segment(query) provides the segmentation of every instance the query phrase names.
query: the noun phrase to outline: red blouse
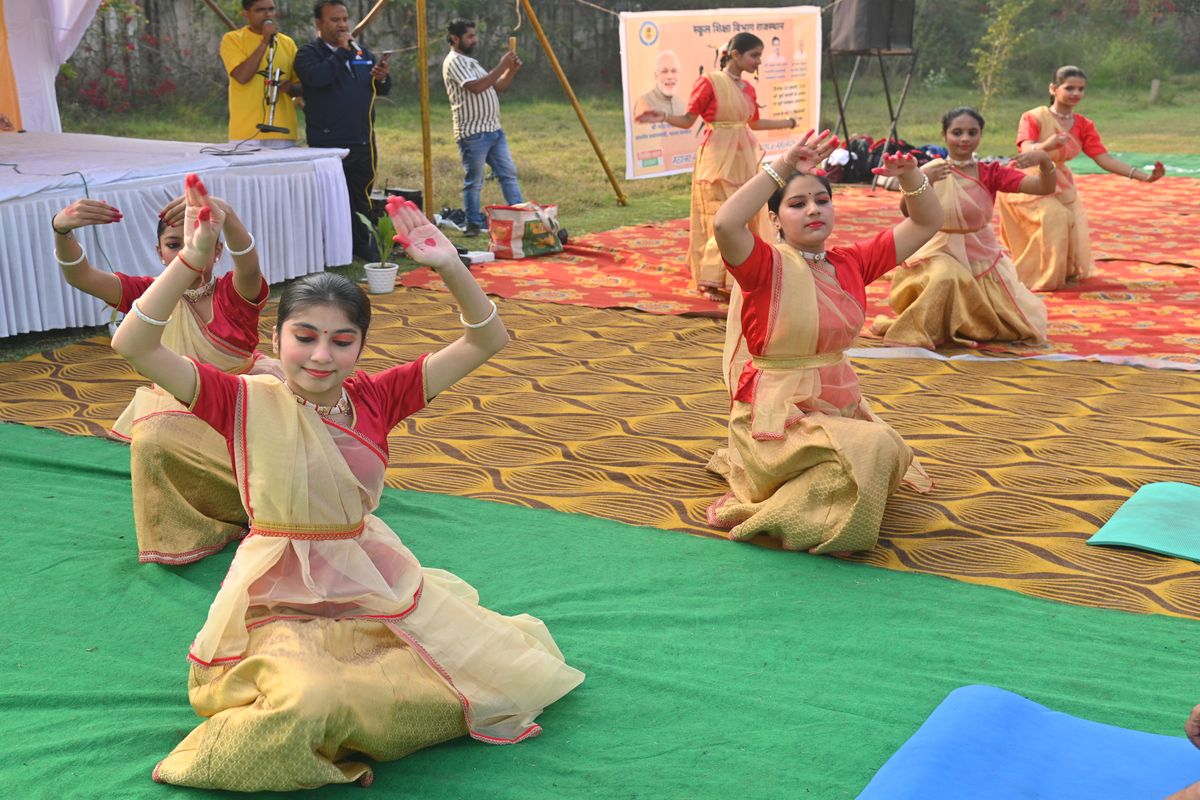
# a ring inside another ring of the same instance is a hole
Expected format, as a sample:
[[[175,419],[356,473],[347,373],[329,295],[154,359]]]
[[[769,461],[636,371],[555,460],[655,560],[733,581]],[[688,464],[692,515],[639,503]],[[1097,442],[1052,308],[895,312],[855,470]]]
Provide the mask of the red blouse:
[[[724,262],[743,292],[742,325],[748,348],[752,354],[761,355],[766,344],[768,324],[772,303],[773,247],[755,235],[754,249],[742,264],[735,266]],[[865,286],[885,274],[897,265],[894,238],[890,228],[867,240],[847,246],[827,248],[826,262],[833,265],[839,285],[864,308],[866,303]]]
[[[355,430],[387,453],[387,435],[400,421],[425,407],[424,370],[425,354],[414,361],[394,366],[372,375],[359,370],[345,381],[344,387],[353,405]],[[199,383],[195,400],[189,410],[221,433],[231,448],[234,432],[234,422],[241,377],[227,374],[214,367],[193,360],[198,370]]]
[[[712,122],[716,114],[716,101],[711,79],[706,76],[701,76],[694,84],[687,108],[687,113],[699,116],[706,122]],[[755,88],[747,81],[743,81],[742,92],[750,101],[754,110],[749,122],[760,119]]]
[[[992,196],[994,201],[996,193],[1003,192],[1020,192],[1020,185],[1026,174],[1015,168],[995,162],[981,162],[976,165],[978,173],[978,181]]]
[[[1073,127],[1069,132],[1071,136],[1080,142],[1083,153],[1092,158],[1108,152],[1099,135],[1092,121],[1082,115],[1075,113]],[[1017,134],[1017,143],[1018,149],[1023,142],[1041,142],[1045,137],[1041,135],[1039,124],[1029,111],[1021,116]]]
[[[269,296],[269,288],[265,280],[260,278],[261,283],[258,298],[253,302],[248,301],[237,292],[233,284],[233,273],[229,272],[217,279],[214,286],[213,303],[213,319],[205,328],[215,338],[250,353],[255,351],[259,342],[258,328],[260,313]],[[115,309],[128,314],[132,303],[143,295],[154,281],[152,276],[132,276],[121,273],[114,273],[121,283],[121,298]]]

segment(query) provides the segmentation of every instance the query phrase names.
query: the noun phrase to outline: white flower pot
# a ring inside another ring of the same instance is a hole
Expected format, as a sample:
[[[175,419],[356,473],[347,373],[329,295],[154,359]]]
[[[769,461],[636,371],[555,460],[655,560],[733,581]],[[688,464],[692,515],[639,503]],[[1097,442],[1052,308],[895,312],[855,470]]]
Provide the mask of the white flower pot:
[[[367,278],[369,292],[373,294],[382,294],[389,293],[394,290],[399,267],[397,264],[388,262],[384,263],[372,262],[364,265]]]

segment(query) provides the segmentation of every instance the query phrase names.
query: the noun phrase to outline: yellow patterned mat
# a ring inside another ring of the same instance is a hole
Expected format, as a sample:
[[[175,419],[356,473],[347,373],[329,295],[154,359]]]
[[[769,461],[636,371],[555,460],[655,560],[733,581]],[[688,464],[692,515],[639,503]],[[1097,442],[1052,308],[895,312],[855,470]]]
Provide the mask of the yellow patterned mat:
[[[1084,542],[1139,485],[1154,481],[1200,482],[1200,375],[1084,362],[1013,361],[943,362],[926,359],[865,359],[854,362],[877,409],[912,444],[938,485],[930,496],[902,490],[890,500],[880,545],[854,559],[901,571],[926,572],[1071,603],[1200,618],[1200,569],[1191,562],[1144,553],[1084,546]],[[515,340],[503,354],[393,432],[388,485],[592,515],[659,528],[714,535],[703,519],[705,508],[725,487],[702,467],[724,435],[726,399],[718,376],[723,322],[564,305],[500,301]],[[80,434],[102,434],[139,384],[135,374],[107,348],[107,339],[97,339],[0,366],[0,419]],[[449,341],[461,331],[445,294],[408,289],[378,300],[364,365],[369,371],[420,354],[430,340]]]

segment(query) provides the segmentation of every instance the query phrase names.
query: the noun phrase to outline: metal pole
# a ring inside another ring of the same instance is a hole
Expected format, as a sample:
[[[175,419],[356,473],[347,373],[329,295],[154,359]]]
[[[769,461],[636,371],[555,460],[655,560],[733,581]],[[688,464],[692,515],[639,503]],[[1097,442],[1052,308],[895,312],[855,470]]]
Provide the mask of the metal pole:
[[[423,192],[423,211],[428,219],[433,219],[430,209],[434,208],[431,142],[431,127],[428,59],[428,40],[426,10],[426,0],[416,0],[418,58],[419,64],[419,86],[423,139],[422,144],[424,175]]]
[[[566,76],[559,63],[549,41],[545,35],[530,0],[521,0],[522,5],[540,43],[549,60],[551,65],[576,113],[613,188],[619,205],[627,205],[627,197],[623,194],[616,177],[608,163]]]

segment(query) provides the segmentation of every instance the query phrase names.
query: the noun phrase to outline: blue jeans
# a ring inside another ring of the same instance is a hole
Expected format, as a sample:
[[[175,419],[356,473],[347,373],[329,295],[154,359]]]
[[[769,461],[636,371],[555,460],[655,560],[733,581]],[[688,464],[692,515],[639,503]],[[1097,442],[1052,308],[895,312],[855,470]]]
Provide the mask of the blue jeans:
[[[523,199],[517,178],[517,173],[503,130],[472,135],[458,141],[465,173],[463,188],[463,201],[467,223],[487,228],[487,220],[481,209],[481,193],[483,185],[485,163],[490,166],[499,183],[506,202],[510,205],[521,203]]]

